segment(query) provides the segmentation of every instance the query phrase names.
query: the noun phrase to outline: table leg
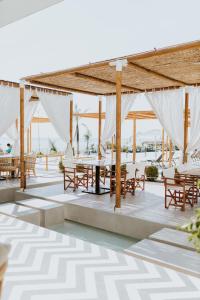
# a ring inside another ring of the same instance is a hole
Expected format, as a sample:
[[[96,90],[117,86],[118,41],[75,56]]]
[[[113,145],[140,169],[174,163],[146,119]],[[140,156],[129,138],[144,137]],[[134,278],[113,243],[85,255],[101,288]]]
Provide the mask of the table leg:
[[[100,167],[98,166],[96,166],[95,182],[95,190],[96,194],[99,194],[100,190]]]

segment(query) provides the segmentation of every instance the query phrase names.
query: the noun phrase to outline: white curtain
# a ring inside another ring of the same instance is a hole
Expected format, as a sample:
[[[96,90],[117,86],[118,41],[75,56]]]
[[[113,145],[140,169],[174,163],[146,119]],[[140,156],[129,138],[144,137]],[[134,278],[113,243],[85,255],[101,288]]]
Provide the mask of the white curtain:
[[[63,96],[55,94],[43,94],[39,96],[44,109],[46,112],[51,122],[58,134],[65,143],[68,144],[70,140],[69,127],[70,129],[70,96]]]
[[[174,144],[178,146],[181,149],[183,149],[184,137],[184,105],[185,89],[181,87],[181,89],[166,91],[159,92],[145,93],[145,95],[152,107],[152,108],[164,129]]]
[[[106,141],[110,140],[115,133],[116,131],[116,96],[115,95],[106,97],[106,114],[104,127],[102,137],[102,144],[105,144]],[[121,122],[123,123],[128,113],[131,109],[137,96],[136,94],[124,94],[126,95],[122,95],[121,104]]]
[[[19,114],[19,89],[12,87],[0,86],[0,136],[2,136],[12,125],[16,120]]]
[[[27,90],[25,90],[24,112],[24,128],[25,132],[29,127],[32,119],[34,115],[38,105],[39,101],[29,101],[31,97],[32,93],[31,91]],[[17,130],[16,126],[16,122],[14,122],[9,128],[6,133],[9,138],[13,141],[13,144],[12,153],[16,155],[19,155],[20,145],[19,141],[20,139],[19,133]],[[19,121],[20,123],[20,115],[17,116]]]
[[[188,88],[189,96],[190,116],[190,137],[188,147],[188,152],[196,149],[200,149],[200,88],[194,87],[190,87],[192,88]]]

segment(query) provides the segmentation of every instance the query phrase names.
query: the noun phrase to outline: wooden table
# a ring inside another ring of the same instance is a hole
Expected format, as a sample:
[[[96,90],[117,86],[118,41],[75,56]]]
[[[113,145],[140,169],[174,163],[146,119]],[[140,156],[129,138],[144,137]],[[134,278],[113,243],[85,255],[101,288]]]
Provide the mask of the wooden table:
[[[110,166],[112,170],[115,169],[116,162],[115,160],[106,159],[102,160],[74,160],[73,163],[75,164],[87,166],[95,167],[95,187],[91,187],[86,190],[82,191],[86,193],[100,195],[105,194],[110,192],[110,188],[106,187],[101,187],[100,184],[100,173],[101,167],[105,167]],[[133,162],[129,160],[124,160],[120,163],[123,164]]]

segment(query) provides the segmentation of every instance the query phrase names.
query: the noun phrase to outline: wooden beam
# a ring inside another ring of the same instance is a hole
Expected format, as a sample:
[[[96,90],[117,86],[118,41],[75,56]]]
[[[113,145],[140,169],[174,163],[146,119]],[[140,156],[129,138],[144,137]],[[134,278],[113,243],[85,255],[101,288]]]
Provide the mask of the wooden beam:
[[[96,77],[80,73],[76,72],[74,73],[73,74],[73,75],[79,78],[85,79],[88,80],[95,82],[101,83],[109,85],[113,87],[115,87],[115,82],[109,80]],[[126,89],[132,91],[139,92],[143,92],[144,90],[130,86],[129,86],[122,84],[121,88]]]
[[[42,85],[40,82],[39,86],[37,86],[29,84],[25,84],[24,88],[28,90],[32,89],[30,90],[34,90],[36,89],[38,91],[46,93],[50,93],[54,94],[65,95],[63,96],[70,94],[69,92],[65,92],[59,89],[50,89],[46,87],[42,87]],[[20,85],[19,83],[10,81],[0,80],[0,84],[6,86],[18,88],[20,87]]]
[[[101,149],[101,137],[102,121],[101,117],[102,115],[102,99],[100,95],[99,100],[99,106],[98,121],[98,159],[100,160],[102,158]]]
[[[174,83],[180,85],[178,86],[183,86],[188,85],[188,84],[182,81],[178,80],[175,79],[171,77],[160,73],[156,71],[154,71],[149,68],[148,68],[141,66],[138,64],[134,62],[129,61],[129,66],[133,67],[136,70],[140,72],[147,73],[151,75],[160,79],[163,79],[172,81]]]
[[[184,119],[184,140],[183,157],[183,163],[187,163],[188,155],[187,151],[188,141],[188,132],[189,122],[188,118],[189,114],[189,95],[187,92],[185,95],[185,102]]]
[[[133,160],[135,163],[136,159],[136,119],[133,119]]]
[[[73,141],[73,100],[70,100],[70,143],[72,147]]]
[[[122,71],[117,70],[116,73],[116,201],[115,208],[120,208],[121,206],[121,91],[122,75]]]
[[[50,123],[50,122],[49,118],[43,117],[33,117],[32,119],[32,123]]]
[[[23,191],[26,187],[25,168],[24,151],[24,85],[20,85],[20,169],[21,173],[20,178],[20,187]]]

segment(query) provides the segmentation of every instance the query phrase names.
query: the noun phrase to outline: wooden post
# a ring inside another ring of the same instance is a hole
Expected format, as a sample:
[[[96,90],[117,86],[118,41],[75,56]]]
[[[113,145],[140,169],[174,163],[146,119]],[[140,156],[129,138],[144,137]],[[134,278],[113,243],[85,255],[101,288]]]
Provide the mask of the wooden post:
[[[99,105],[98,120],[98,158],[100,161],[102,157],[101,152],[101,136],[102,120],[102,100],[100,95],[99,100]]]
[[[32,152],[32,122],[30,123],[30,127],[29,134],[30,132],[29,142],[30,144],[29,145],[30,149],[29,147],[30,152]]]
[[[70,100],[70,143],[72,147],[73,139],[73,100]]]
[[[136,161],[136,120],[134,117],[133,122],[133,161]]]
[[[17,117],[15,124],[16,122],[16,129],[18,133],[18,119]]]
[[[166,148],[165,159],[167,163],[168,160],[168,143],[169,139],[167,135],[166,140]]]
[[[111,160],[113,160],[114,156],[114,144],[115,138],[116,137],[112,136],[112,140],[111,149]]]
[[[162,169],[164,166],[164,158],[165,144],[165,140],[164,127],[162,130]]]
[[[169,167],[173,166],[172,165],[172,155],[173,145],[171,140],[170,139],[169,150]]]
[[[20,84],[20,168],[21,172],[20,179],[20,187],[23,191],[26,187],[25,168],[24,151],[24,85],[22,84]]]
[[[189,119],[189,95],[187,92],[185,95],[185,102],[184,119],[184,141],[183,158],[183,163],[187,163],[187,158],[188,160],[187,153],[188,139],[188,135]]]
[[[30,139],[29,141],[30,137],[29,128],[27,130],[27,154],[31,153],[30,152]]]
[[[116,203],[115,207],[118,208],[122,207],[121,206],[121,89],[122,75],[122,71],[118,71],[117,69],[116,74]]]

